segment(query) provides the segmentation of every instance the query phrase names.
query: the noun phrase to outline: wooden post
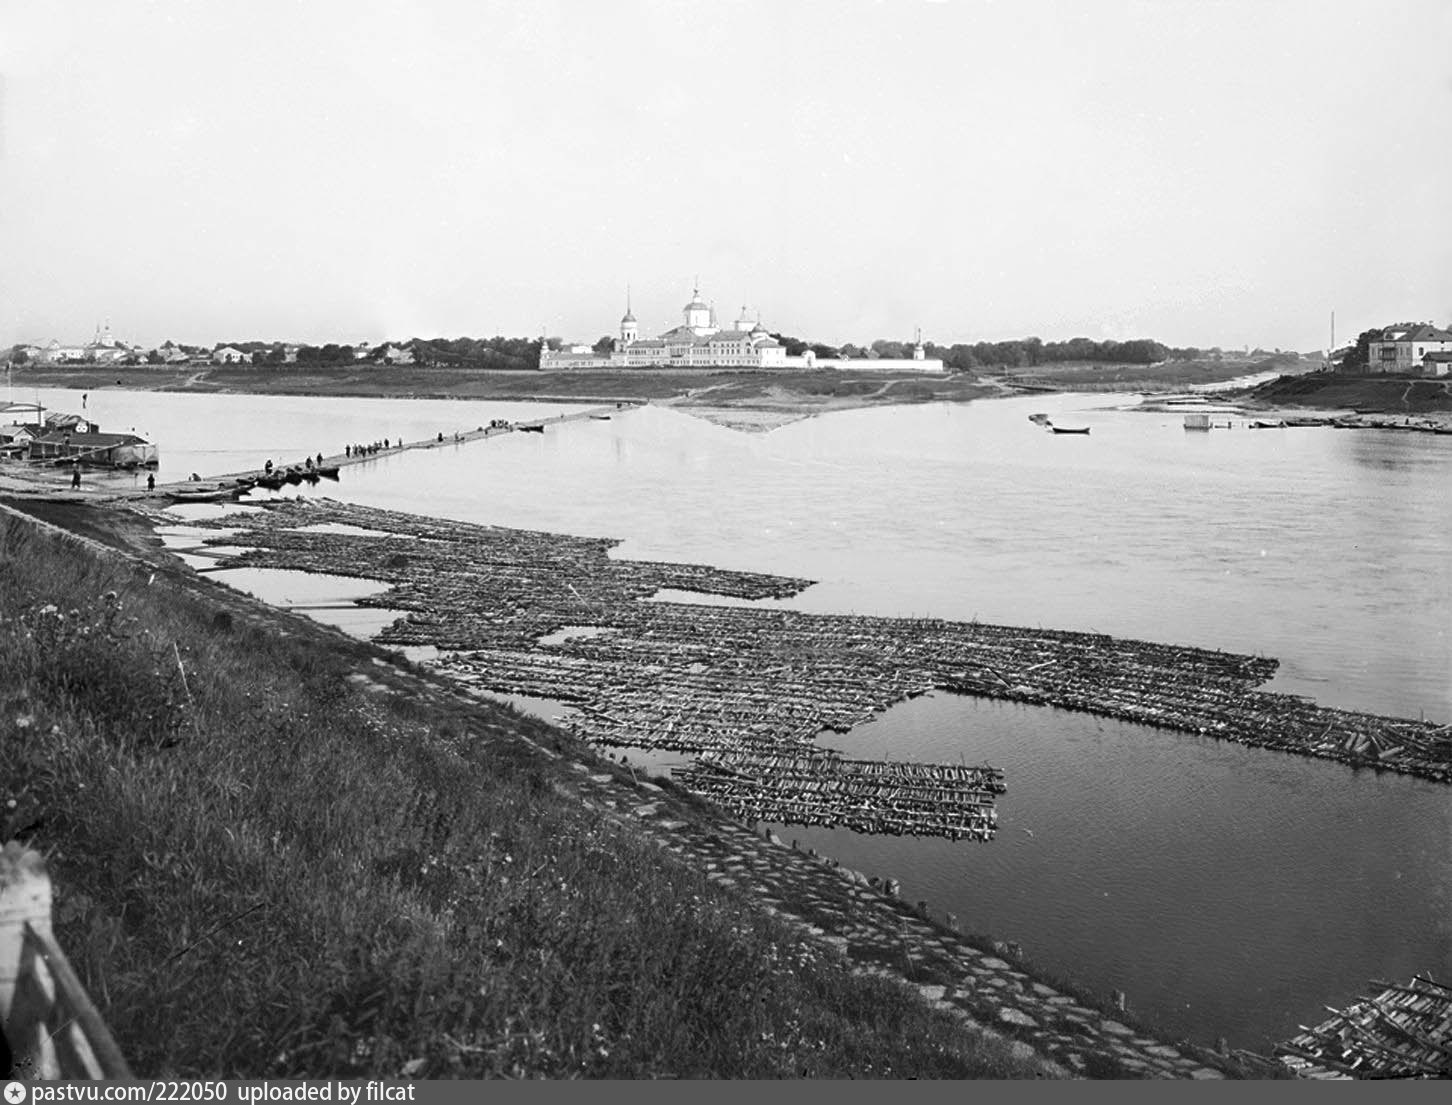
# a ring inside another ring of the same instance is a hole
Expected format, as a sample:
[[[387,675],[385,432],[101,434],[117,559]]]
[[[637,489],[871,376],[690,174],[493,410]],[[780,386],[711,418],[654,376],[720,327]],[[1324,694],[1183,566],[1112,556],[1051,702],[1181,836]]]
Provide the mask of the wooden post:
[[[47,971],[37,970],[36,951],[27,929],[50,936],[52,889],[40,854],[11,841],[0,852],[0,1027],[8,1041],[16,1074],[29,1078],[58,1076],[54,1049],[44,1031],[45,1014],[54,998],[54,985]]]
[[[130,1072],[109,1031],[53,934],[51,924],[52,887],[40,855],[11,841],[0,852],[0,1027],[8,1047],[13,1076],[28,1079],[81,1078],[131,1078]]]

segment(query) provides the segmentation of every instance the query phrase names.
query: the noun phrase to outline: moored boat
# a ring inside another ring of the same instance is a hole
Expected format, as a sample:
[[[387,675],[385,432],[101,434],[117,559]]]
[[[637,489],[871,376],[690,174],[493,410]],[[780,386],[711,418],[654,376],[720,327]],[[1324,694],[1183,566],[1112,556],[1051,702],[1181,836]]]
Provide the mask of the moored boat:
[[[1064,427],[1050,424],[1049,427],[1054,434],[1069,434],[1088,435],[1090,432],[1090,427],[1086,426],[1082,427]]]
[[[168,492],[172,497],[181,501],[202,502],[220,501],[240,497],[248,489],[234,485],[211,488],[178,488]]]

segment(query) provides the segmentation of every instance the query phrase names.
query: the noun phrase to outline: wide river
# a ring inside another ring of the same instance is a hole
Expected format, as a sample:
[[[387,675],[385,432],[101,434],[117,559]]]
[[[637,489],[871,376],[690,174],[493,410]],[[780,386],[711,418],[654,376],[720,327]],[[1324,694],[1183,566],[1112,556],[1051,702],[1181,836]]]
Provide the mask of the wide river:
[[[1327,705],[1452,722],[1452,437],[1390,431],[1313,429],[1184,431],[1181,416],[1132,410],[1133,397],[1065,395],[849,412],[800,421],[765,434],[742,434],[660,406],[466,445],[378,458],[309,493],[463,520],[624,539],[616,555],[776,572],[820,581],[786,605],[812,610],[946,618],[1081,630],[1275,656],[1282,664],[1271,689],[1310,696]],[[1125,990],[1131,1007],[1169,1033],[1263,1050],[1367,990],[1368,979],[1452,978],[1452,789],[1424,782],[1047,709],[935,694],[902,705],[829,744],[878,757],[991,763],[1008,773],[997,840],[984,844],[862,836],[844,831],[778,829],[856,869],[901,879],[904,897],[959,915],[967,929],[1020,942],[1031,960],[1101,991]],[[170,395],[92,392],[88,412],[110,430],[137,426],[161,445],[162,477],[227,471],[387,437],[411,439],[577,408],[502,403]],[[224,573],[273,597],[303,604],[358,591],[315,579],[261,582],[258,573]],[[1089,436],[1050,435],[1027,420],[1034,411],[1093,428]],[[79,411],[76,392],[40,392],[47,406]],[[380,624],[371,611],[352,628]]]

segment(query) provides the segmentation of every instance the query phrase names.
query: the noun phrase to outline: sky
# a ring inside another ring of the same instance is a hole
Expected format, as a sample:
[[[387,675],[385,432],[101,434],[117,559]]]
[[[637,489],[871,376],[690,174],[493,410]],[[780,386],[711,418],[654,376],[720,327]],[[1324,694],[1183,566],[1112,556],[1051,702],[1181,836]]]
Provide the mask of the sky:
[[[923,336],[932,342],[1155,338],[1171,345],[1319,349],[1368,328],[1407,320],[1452,324],[1452,0],[517,0],[0,0],[0,343],[89,340],[105,320],[125,342],[344,341],[547,333],[586,342],[617,332],[628,294],[644,337],[676,325],[696,282],[725,325],[744,307],[772,330],[832,344]]]

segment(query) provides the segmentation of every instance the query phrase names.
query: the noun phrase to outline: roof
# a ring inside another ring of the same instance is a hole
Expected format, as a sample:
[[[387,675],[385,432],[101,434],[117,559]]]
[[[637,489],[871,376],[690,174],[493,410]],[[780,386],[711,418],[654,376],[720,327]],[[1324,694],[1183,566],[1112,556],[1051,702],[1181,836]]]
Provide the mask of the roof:
[[[1426,353],[1423,357],[1423,361],[1452,362],[1452,351],[1435,351]]]
[[[626,314],[622,317],[621,322],[624,323],[633,323],[637,321],[636,318],[630,310],[627,310]]]
[[[83,433],[77,432],[68,434],[52,432],[44,435],[36,440],[44,444],[68,444],[72,446],[83,446],[102,448],[131,444],[147,444],[146,440],[134,434],[124,433]]]
[[[1406,342],[1427,341],[1452,341],[1452,331],[1445,330],[1435,327],[1430,324],[1420,324],[1409,327],[1400,325],[1386,328],[1382,332],[1384,341]],[[1396,336],[1388,337],[1389,333]]]

